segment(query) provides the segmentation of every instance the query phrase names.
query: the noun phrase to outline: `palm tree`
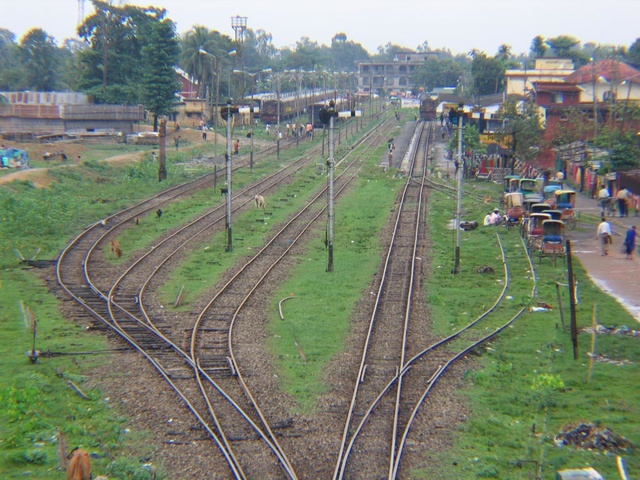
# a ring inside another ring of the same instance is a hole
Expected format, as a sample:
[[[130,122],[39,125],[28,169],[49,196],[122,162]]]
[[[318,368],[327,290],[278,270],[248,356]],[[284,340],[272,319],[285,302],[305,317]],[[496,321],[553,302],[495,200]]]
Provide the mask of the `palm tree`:
[[[204,50],[214,56],[218,61],[222,58],[220,53],[223,40],[219,32],[210,30],[204,26],[196,25],[189,31],[183,35],[182,42],[182,50],[180,58],[180,64],[182,69],[198,81],[198,96],[203,97],[205,93],[205,86],[212,82],[214,74],[214,69],[219,71],[219,67],[213,59],[200,53],[200,50]]]

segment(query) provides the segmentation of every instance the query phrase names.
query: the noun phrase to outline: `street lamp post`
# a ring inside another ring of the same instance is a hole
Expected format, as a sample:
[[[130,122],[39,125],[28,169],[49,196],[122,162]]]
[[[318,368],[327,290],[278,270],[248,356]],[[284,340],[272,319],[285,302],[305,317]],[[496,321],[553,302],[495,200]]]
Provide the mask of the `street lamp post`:
[[[218,57],[210,53],[203,49],[199,49],[199,53],[202,55],[209,56],[213,58],[215,62],[214,70],[216,77],[216,83],[214,104],[216,109],[218,108],[219,91],[220,83],[219,67]],[[212,107],[213,126],[214,132],[214,149],[213,153],[215,158],[216,153],[217,141],[217,125],[218,127],[217,113],[213,111]]]
[[[250,94],[251,100],[249,113],[250,115],[250,170],[253,171],[254,161],[254,115],[255,111],[254,98],[254,87],[255,77],[261,73],[269,71],[270,72],[272,70],[269,69],[254,73],[253,74],[243,70],[234,70],[233,72],[237,74],[245,74],[251,78],[251,85]]]
[[[232,192],[231,171],[231,124],[233,120],[233,115],[239,110],[235,107],[232,107],[232,100],[228,98],[226,106],[221,112],[221,116],[226,122],[226,153],[225,157],[226,173],[226,188],[224,192],[226,195],[226,218],[227,244],[226,251],[233,251],[232,238],[231,211],[231,196]]]

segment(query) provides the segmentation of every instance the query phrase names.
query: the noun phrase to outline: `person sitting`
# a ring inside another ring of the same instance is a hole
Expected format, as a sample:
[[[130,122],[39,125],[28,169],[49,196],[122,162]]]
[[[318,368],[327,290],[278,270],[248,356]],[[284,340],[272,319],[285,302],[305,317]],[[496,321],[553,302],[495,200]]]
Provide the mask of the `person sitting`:
[[[492,212],[490,212],[485,216],[483,225],[485,226],[489,226],[492,225],[491,218],[492,220]]]
[[[500,214],[498,209],[494,209],[493,213],[491,215],[491,224],[494,225],[499,225],[501,222],[502,218]]]

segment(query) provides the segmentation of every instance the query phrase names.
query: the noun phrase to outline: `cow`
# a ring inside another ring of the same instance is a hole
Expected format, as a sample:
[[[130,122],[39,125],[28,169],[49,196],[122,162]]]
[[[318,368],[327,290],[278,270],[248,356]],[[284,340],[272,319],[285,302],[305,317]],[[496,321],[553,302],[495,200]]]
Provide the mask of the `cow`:
[[[265,200],[263,196],[261,195],[255,195],[254,199],[256,207],[257,208],[264,210],[265,210],[267,205]]]
[[[91,472],[90,459],[88,453],[82,449],[76,448],[68,455],[69,462],[67,470],[67,480],[91,480]]]
[[[121,258],[122,252],[119,243],[117,240],[111,240],[110,243],[110,250],[113,255],[117,258]]]

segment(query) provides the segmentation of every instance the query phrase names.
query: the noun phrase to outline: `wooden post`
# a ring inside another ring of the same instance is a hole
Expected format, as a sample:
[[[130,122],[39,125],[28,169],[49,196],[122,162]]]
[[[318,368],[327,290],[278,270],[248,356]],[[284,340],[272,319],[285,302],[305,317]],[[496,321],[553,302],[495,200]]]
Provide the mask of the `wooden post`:
[[[575,282],[572,265],[571,247],[570,240],[566,240],[566,251],[568,270],[568,279],[570,299],[571,327],[571,337],[573,346],[574,360],[578,360],[578,338],[576,314]]]
[[[166,157],[166,124],[167,122],[166,118],[162,118],[160,122],[159,133],[159,181],[167,180]]]

